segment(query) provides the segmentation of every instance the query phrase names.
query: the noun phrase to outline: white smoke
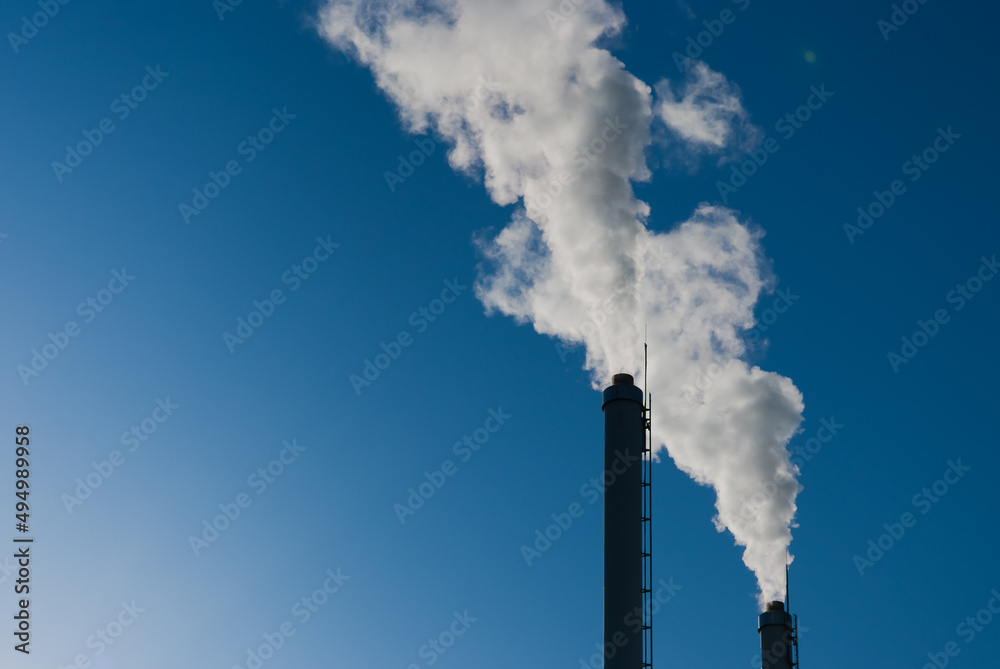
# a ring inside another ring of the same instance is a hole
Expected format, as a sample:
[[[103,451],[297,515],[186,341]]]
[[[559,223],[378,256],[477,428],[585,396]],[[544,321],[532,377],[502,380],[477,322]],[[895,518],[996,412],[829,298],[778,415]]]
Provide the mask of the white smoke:
[[[761,233],[740,222],[734,211],[702,204],[688,221],[663,234],[646,230],[649,206],[635,197],[631,182],[650,179],[644,156],[657,114],[687,142],[719,149],[745,133],[746,117],[737,90],[703,64],[691,68],[679,98],[665,84],[654,116],[653,91],[596,42],[621,31],[625,16],[602,0],[567,0],[556,11],[535,0],[330,0],[320,15],[319,29],[328,40],[368,66],[413,133],[435,132],[451,145],[448,160],[455,169],[482,176],[491,197],[499,204],[525,204],[496,239],[479,241],[487,264],[476,289],[486,308],[532,324],[538,332],[583,345],[596,388],[606,384],[613,372],[641,372],[643,329],[647,327],[651,355],[649,389],[655,399],[654,438],[684,472],[718,492],[716,528],[731,530],[760,586],[760,601],[780,599],[798,485],[785,446],[801,422],[802,396],[789,379],[743,363],[742,331],[753,326],[755,302],[773,283],[759,245]],[[724,370],[694,392],[684,392],[718,359],[726,360]],[[754,514],[744,511],[753,498]]]
[[[663,80],[656,85],[657,98],[656,113],[675,136],[686,143],[689,150],[705,149],[712,152],[718,152],[727,148],[750,150],[760,134],[749,122],[748,115],[742,105],[739,89],[721,74],[712,70],[702,61],[688,61],[686,68],[688,77],[678,95],[669,81]]]

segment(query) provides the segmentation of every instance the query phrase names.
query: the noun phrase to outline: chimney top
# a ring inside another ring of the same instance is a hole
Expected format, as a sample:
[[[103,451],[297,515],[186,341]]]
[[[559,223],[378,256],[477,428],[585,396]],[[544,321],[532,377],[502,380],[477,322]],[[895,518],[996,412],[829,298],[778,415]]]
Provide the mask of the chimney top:
[[[767,603],[765,611],[784,611],[784,607],[783,602],[779,601],[772,601]]]
[[[620,373],[613,376],[612,385],[634,385],[634,377],[630,374],[624,373]]]

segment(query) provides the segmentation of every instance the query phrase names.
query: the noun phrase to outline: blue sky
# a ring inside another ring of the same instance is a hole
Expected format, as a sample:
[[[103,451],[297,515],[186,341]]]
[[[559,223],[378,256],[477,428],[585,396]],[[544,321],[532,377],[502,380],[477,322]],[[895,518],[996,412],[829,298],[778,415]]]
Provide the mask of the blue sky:
[[[332,48],[315,32],[312,3],[242,3],[223,15],[204,1],[166,5],[69,2],[27,39],[2,46],[4,157],[0,164],[0,296],[5,306],[1,398],[10,447],[1,464],[13,538],[14,426],[31,426],[32,644],[29,658],[4,647],[24,667],[70,666],[81,655],[95,667],[246,666],[246,653],[289,622],[293,631],[263,666],[576,667],[593,655],[601,634],[601,510],[579,491],[602,467],[602,413],[579,347],[569,349],[502,314],[486,315],[472,288],[484,259],[473,239],[503,229],[516,209],[493,204],[479,180],[450,169],[443,139],[409,135],[370,71]],[[793,379],[805,399],[804,419],[793,452],[831,423],[843,426],[801,465],[792,596],[808,667],[835,667],[861,654],[865,664],[920,667],[955,641],[950,667],[984,667],[1000,648],[1000,622],[962,628],[1000,589],[995,557],[997,440],[994,428],[999,282],[987,279],[1000,245],[992,213],[997,149],[996,91],[989,81],[996,10],[978,3],[928,1],[885,39],[878,21],[891,21],[892,4],[691,3],[623,2],[627,27],[601,44],[646,83],[681,77],[672,57],[729,8],[735,18],[698,56],[739,88],[750,121],[779,148],[724,203],[767,233],[761,244],[791,306],[777,318],[765,315],[782,293],[766,294],[755,308],[768,344],[750,349],[749,361]],[[657,662],[752,668],[757,651],[755,582],[731,536],[713,528],[715,495],[663,458],[655,470],[655,576],[680,587],[655,617]],[[648,227],[667,232],[703,202],[723,204],[719,186],[742,163],[703,156],[694,167],[672,161],[669,147],[655,142],[646,149],[653,180],[634,187],[651,208]],[[519,550],[576,501],[586,512],[529,567]],[[281,303],[231,351],[222,337],[277,291]],[[444,484],[402,523],[394,506],[445,466]],[[862,235],[844,229],[897,181],[905,188]],[[2,31],[19,34],[40,4],[18,0],[0,9]],[[809,101],[815,87],[833,93],[790,135],[779,122]],[[68,152],[98,128],[102,140],[69,172],[53,168]],[[67,496],[114,457],[118,462],[87,498],[67,508]],[[877,561],[865,553],[907,512],[914,520]],[[240,515],[197,551],[189,539],[222,512]],[[109,646],[92,641],[98,629],[111,632],[131,602],[143,609]],[[180,209],[213,181],[227,184],[188,222]],[[426,160],[391,190],[384,177],[416,150]],[[368,386],[350,382],[385,350],[397,354]],[[922,329],[931,335],[903,365],[889,357]],[[325,584],[335,591],[307,617],[294,606]],[[13,578],[4,571],[0,599],[7,616],[16,609]],[[915,182],[911,159],[948,144]],[[442,656],[424,646],[449,630],[463,630]],[[475,453],[453,445],[496,424]],[[266,128],[274,140],[252,151],[241,143]],[[147,438],[131,451],[121,438],[133,428]],[[51,358],[24,373],[49,342]]]

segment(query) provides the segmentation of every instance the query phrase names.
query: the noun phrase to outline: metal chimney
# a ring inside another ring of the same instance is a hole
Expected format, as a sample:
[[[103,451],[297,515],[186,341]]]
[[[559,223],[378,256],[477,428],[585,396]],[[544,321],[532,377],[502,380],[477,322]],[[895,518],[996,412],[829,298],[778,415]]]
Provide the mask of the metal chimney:
[[[778,600],[767,603],[765,611],[760,614],[758,629],[760,634],[761,646],[762,669],[793,669],[793,649],[797,642],[793,620],[792,616],[786,611],[783,603]]]
[[[604,390],[602,408],[605,416],[604,593],[604,669],[643,669],[643,629],[637,629],[636,620],[643,621],[643,455],[645,443],[646,418],[642,390],[635,386],[633,377],[628,374],[615,374],[612,385]]]

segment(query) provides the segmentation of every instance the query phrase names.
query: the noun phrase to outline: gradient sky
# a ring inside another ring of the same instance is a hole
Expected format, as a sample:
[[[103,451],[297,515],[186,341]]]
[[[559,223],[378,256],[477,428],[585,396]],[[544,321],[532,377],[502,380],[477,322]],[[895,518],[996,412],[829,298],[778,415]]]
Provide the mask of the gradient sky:
[[[594,653],[601,634],[601,511],[579,492],[602,468],[602,414],[579,348],[569,350],[506,317],[487,316],[471,289],[481,260],[472,238],[504,227],[514,209],[495,206],[477,181],[449,169],[440,142],[407,135],[370,74],[317,36],[312,2],[243,2],[221,17],[211,1],[158,4],[69,2],[29,38],[0,46],[2,160],[0,166],[1,407],[10,445],[0,463],[6,541],[13,537],[13,427],[27,423],[32,429],[32,654],[25,659],[5,642],[3,666],[68,667],[81,654],[96,667],[233,667],[288,620],[294,630],[264,667],[321,667],[577,667]],[[975,282],[1000,251],[994,213],[998,97],[992,80],[997,9],[976,2],[927,2],[886,40],[877,22],[891,19],[891,3],[753,2],[699,56],[741,88],[750,119],[781,146],[725,203],[761,227],[779,288],[798,297],[767,329],[751,361],[793,379],[805,397],[805,421],[791,448],[802,447],[827,421],[843,425],[802,468],[791,591],[805,667],[921,666],[952,641],[960,651],[949,667],[989,667],[1000,650],[1000,622],[962,629],[998,590],[996,402],[999,281]],[[712,527],[714,496],[663,459],[655,470],[655,576],[681,586],[654,618],[658,666],[751,667],[757,652],[755,583],[731,537]],[[672,56],[733,2],[622,3],[630,24],[606,46],[646,83],[679,76]],[[717,186],[732,170],[706,159],[694,173],[651,146],[652,181],[635,188],[652,209],[650,228],[668,230],[702,202],[723,203]],[[586,512],[530,567],[519,551],[571,504],[582,501]],[[450,459],[454,474],[403,524],[393,507]],[[350,379],[403,331],[411,343],[359,394]],[[238,498],[251,503],[197,557],[188,539]],[[222,337],[278,289],[283,301],[245,341],[228,348]],[[908,511],[916,522],[860,575],[855,559]],[[897,178],[907,188],[862,235],[844,231]],[[121,465],[70,513],[65,499],[116,450]],[[941,325],[908,362],[894,370],[888,355],[942,311]],[[227,183],[189,223],[178,208],[235,160]],[[328,580],[327,570],[349,577],[305,622],[292,608]],[[792,134],[775,125],[822,87],[834,94]],[[510,416],[465,462],[452,446],[486,425],[492,411]],[[954,142],[915,182],[904,165],[934,143],[941,129]],[[104,650],[90,639],[133,602],[144,611]],[[69,173],[52,167],[105,119],[100,144]],[[15,0],[0,7],[2,32],[19,34],[39,4]],[[441,657],[420,649],[467,613],[467,629]],[[421,145],[430,156],[391,191],[384,175]],[[251,475],[279,458],[286,441],[304,448],[269,481]],[[50,340],[66,344],[35,376],[18,373]],[[958,461],[969,470],[941,496],[924,494]],[[14,615],[13,577],[0,570],[0,612]],[[240,144],[273,122],[274,140],[259,150]],[[452,300],[433,321],[419,314],[444,292]],[[144,424],[150,434],[131,452],[121,435]],[[145,80],[149,89],[133,109],[119,99]],[[757,314],[766,320],[775,295],[762,299]]]

